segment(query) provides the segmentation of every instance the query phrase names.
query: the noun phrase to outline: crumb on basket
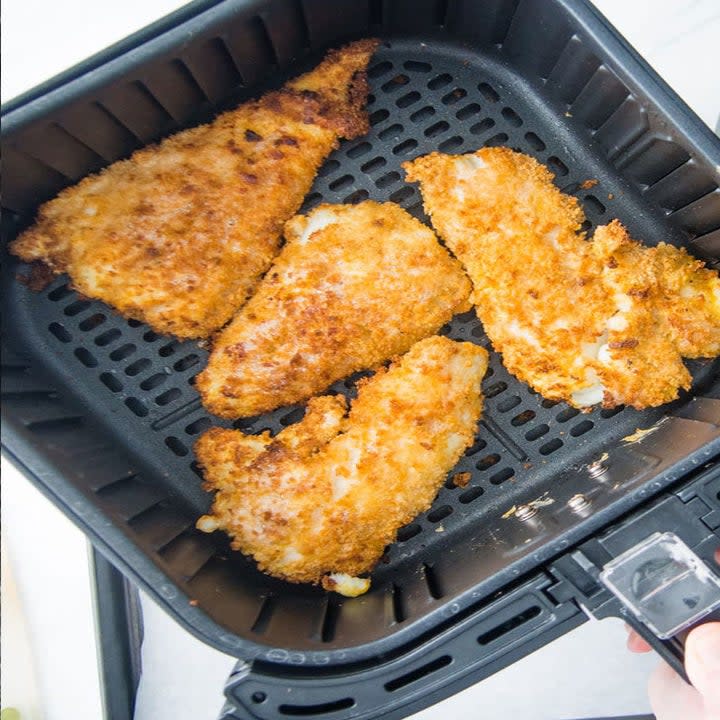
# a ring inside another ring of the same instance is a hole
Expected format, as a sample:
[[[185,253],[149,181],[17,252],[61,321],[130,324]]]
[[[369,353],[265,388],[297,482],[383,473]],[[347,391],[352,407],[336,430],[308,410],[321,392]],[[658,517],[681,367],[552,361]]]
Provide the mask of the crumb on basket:
[[[460,472],[455,474],[452,478],[453,484],[457,487],[463,488],[467,486],[470,481],[471,477],[471,472]]]

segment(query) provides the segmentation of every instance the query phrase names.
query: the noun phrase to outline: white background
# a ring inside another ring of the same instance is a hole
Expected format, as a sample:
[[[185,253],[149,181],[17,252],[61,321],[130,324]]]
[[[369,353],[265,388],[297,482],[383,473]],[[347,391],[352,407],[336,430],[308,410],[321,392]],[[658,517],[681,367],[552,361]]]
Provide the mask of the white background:
[[[101,717],[86,547],[83,536],[3,459],[3,566],[2,705],[20,708],[24,720],[97,720]],[[631,655],[624,649],[625,633],[618,622],[589,623],[481,684],[415,716],[416,720],[494,718],[554,719],[649,712],[645,691],[646,676],[655,661],[651,657]],[[9,99],[183,4],[171,0],[127,0],[118,4],[84,0],[4,0],[2,30],[2,101]],[[720,112],[720,92],[717,75],[720,34],[720,4],[714,0],[596,0],[600,9],[712,128]],[[222,701],[221,690],[234,661],[191,638],[147,598],[143,598],[146,637],[143,649],[143,673],[136,716],[138,720],[215,720]]]

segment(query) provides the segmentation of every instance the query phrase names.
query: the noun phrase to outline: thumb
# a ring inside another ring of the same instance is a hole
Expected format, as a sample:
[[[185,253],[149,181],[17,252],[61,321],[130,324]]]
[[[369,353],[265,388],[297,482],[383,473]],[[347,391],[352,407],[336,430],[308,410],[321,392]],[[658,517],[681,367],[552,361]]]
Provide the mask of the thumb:
[[[708,711],[720,712],[720,622],[709,622],[694,628],[688,635],[685,646],[685,665],[688,678],[701,695],[705,706]]]

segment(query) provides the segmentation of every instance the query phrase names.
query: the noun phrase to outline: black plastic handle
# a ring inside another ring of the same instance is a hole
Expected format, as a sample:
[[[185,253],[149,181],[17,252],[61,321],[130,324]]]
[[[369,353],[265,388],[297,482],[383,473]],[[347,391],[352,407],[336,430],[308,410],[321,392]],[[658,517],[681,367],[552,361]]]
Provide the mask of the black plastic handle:
[[[631,613],[626,612],[621,614],[626,623],[655,650],[655,651],[684,681],[689,682],[685,669],[684,663],[685,657],[684,646],[688,631],[685,631],[678,636],[667,639],[658,638],[648,627]]]

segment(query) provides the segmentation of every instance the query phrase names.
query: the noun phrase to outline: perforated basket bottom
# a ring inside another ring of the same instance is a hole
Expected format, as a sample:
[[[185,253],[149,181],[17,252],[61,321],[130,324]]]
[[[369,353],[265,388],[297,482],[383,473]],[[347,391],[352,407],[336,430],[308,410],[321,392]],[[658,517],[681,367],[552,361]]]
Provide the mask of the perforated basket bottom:
[[[78,297],[61,277],[40,295],[19,284],[8,282],[13,327],[31,353],[42,358],[83,399],[90,417],[113,432],[116,441],[137,459],[137,466],[125,476],[94,482],[99,506],[111,508],[114,518],[127,522],[137,538],[155,550],[169,573],[183,579],[184,590],[202,599],[216,593],[218,557],[207,539],[192,528],[194,519],[209,507],[210,496],[203,491],[191,448],[199,434],[214,424],[229,425],[208,415],[201,406],[192,379],[204,365],[208,353],[197,344],[160,336],[138,322],[117,317],[107,306]],[[578,194],[591,225],[619,217],[636,236],[650,243],[676,237],[668,224],[634,195],[592,147],[589,136],[543,105],[542,100],[500,64],[442,43],[404,40],[387,43],[379,50],[369,72],[372,94],[368,103],[372,128],[367,136],[342,145],[323,166],[303,210],[322,202],[357,202],[367,198],[398,203],[425,221],[417,188],[404,182],[401,162],[434,150],[459,153],[490,145],[504,145],[530,154],[550,167],[563,191]],[[399,599],[406,579],[422,568],[429,601],[443,597],[443,580],[432,573],[433,560],[446,551],[460,550],[477,529],[495,521],[521,495],[567,469],[598,456],[609,443],[661,417],[664,408],[641,413],[626,409],[596,410],[585,415],[563,404],[546,401],[509,375],[493,352],[484,384],[485,412],[474,443],[449,476],[431,509],[403,529],[374,574],[373,593],[392,595],[386,634],[414,612]],[[249,592],[258,599],[245,632],[258,641],[290,646],[295,642],[287,631],[274,638],[269,630],[276,602],[302,597],[318,598],[319,590],[286,585],[260,576],[247,561],[238,556],[224,566],[243,581],[245,603]],[[276,431],[302,417],[302,407],[290,407],[234,424],[246,432]],[[297,631],[308,642],[329,643],[334,640],[339,608],[322,605],[311,622],[316,632]],[[453,338],[490,346],[473,311],[456,317],[442,332]],[[233,591],[227,590],[228,603],[217,611],[237,633],[240,622],[233,615]],[[694,364],[695,390],[710,382],[713,365]],[[352,395],[355,377],[333,385],[330,391]],[[463,488],[451,481],[457,472],[470,472],[470,482]],[[592,177],[600,181],[590,190],[581,190],[581,182]]]

